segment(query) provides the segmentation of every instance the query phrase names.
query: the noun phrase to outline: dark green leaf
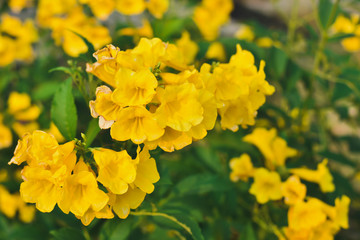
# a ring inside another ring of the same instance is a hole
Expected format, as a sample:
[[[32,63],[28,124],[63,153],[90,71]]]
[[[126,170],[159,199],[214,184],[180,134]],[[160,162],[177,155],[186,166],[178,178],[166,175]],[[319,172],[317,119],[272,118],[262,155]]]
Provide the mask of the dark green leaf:
[[[51,118],[54,123],[57,127],[63,136],[68,140],[73,140],[76,134],[77,122],[77,112],[74,100],[72,93],[72,81],[69,77],[60,87],[55,94],[52,104],[51,111]]]
[[[66,73],[69,74],[71,73],[71,69],[67,67],[59,66],[61,67],[56,67],[49,70],[49,73],[56,71],[61,71]]]
[[[98,119],[92,119],[89,124],[85,136],[86,134],[86,142],[85,142],[87,146],[90,146],[93,141],[101,130],[99,127],[98,123]]]
[[[61,228],[63,229],[55,230],[51,231],[50,233],[53,237],[54,240],[67,240],[71,239],[82,240],[86,240],[86,239],[80,230],[75,229],[71,228]]]
[[[217,155],[210,147],[206,146],[202,146],[198,145],[198,146],[193,148],[194,151],[197,157],[208,167],[215,172],[221,173],[223,169],[220,160]]]
[[[321,27],[323,30],[327,30],[331,24],[332,24],[335,19],[336,11],[338,9],[333,9],[338,7],[337,6],[333,4],[331,0],[320,0],[318,6],[318,15]]]
[[[33,100],[46,100],[52,97],[59,88],[60,83],[58,82],[51,81],[47,82],[44,82],[40,84],[33,90],[33,94],[32,96]]]
[[[272,47],[272,53],[271,55],[272,63],[276,76],[280,77],[281,76],[285,73],[285,71],[288,59],[287,54],[282,50],[278,48],[274,47],[273,49]]]
[[[325,158],[327,158],[335,161],[349,166],[356,167],[356,163],[355,163],[341,154],[334,153],[328,150],[320,152],[319,151],[319,155]]]
[[[72,32],[81,38],[85,43],[88,49],[87,48],[87,53],[83,54],[80,55],[80,58],[82,58],[87,61],[89,62],[93,62],[94,59],[93,54],[95,51],[95,49],[92,43],[88,41],[85,37],[76,32],[70,30],[68,30]]]
[[[129,219],[123,220],[115,219],[109,220],[104,224],[100,232],[100,237],[99,235],[100,240],[123,240],[127,239],[129,235],[134,224],[134,222],[131,218],[127,218]]]

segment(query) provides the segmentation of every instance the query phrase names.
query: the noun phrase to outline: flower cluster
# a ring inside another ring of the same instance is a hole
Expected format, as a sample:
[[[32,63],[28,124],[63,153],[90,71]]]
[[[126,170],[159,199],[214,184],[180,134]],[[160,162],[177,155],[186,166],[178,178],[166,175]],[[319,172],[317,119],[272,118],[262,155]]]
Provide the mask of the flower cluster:
[[[230,179],[235,182],[239,180],[246,181],[250,178],[254,179],[248,192],[255,196],[258,203],[264,204],[271,200],[279,200],[284,199],[284,203],[289,206],[288,215],[288,227],[284,228],[284,233],[287,239],[330,239],[342,228],[348,228],[348,221],[347,216],[350,200],[347,196],[343,196],[335,200],[335,206],[333,207],[316,198],[306,196],[306,185],[301,182],[300,179],[319,184],[320,188],[323,192],[331,192],[335,190],[332,177],[326,165],[328,160],[324,159],[318,166],[317,170],[312,170],[305,168],[300,168],[286,169],[287,178],[283,183],[279,173],[275,170],[281,166],[284,170],[286,158],[297,155],[297,150],[288,147],[285,140],[277,136],[275,129],[268,130],[261,128],[256,128],[254,132],[244,137],[244,141],[254,144],[260,151],[265,158],[265,167],[255,168],[252,163],[249,155],[245,153],[239,157],[230,160],[230,167],[232,171],[230,175]]]
[[[228,63],[213,65],[203,64],[199,71],[187,65],[188,61],[176,45],[163,42],[158,38],[150,39],[142,38],[136,48],[123,51],[111,45],[94,53],[97,63],[87,65],[87,71],[92,73],[114,89],[104,85],[97,88],[96,93],[96,100],[90,102],[91,113],[94,118],[99,117],[99,126],[103,129],[111,128],[110,133],[112,138],[119,141],[130,140],[136,144],[144,144],[151,149],[159,147],[166,151],[173,151],[184,147],[192,143],[192,141],[204,138],[209,130],[213,128],[217,117],[218,112],[221,117],[221,124],[224,129],[238,130],[238,126],[253,125],[258,108],[265,102],[265,96],[274,93],[274,88],[265,80],[264,67],[264,62],[261,62],[259,71],[254,64],[254,58],[251,53],[237,46],[237,53],[233,55]]]
[[[36,208],[43,212],[51,212],[57,204],[65,214],[71,212],[82,221],[84,225],[88,225],[95,218],[114,218],[113,210],[121,218],[126,218],[132,209],[137,208],[145,198],[146,193],[150,193],[155,189],[153,184],[159,180],[159,176],[154,159],[150,157],[148,150],[138,148],[136,159],[132,159],[125,150],[120,152],[102,148],[92,150],[94,168],[90,167],[90,163],[81,157],[77,160],[75,141],[59,145],[54,136],[38,130],[26,135],[18,142],[14,155],[9,164],[18,164],[27,163],[21,173],[23,180],[20,187],[20,193],[23,200],[29,203],[36,203]],[[104,187],[100,189],[98,182]]]
[[[349,52],[356,52],[360,50],[360,24],[359,22],[360,16],[356,14],[352,14],[350,18],[348,18],[343,15],[339,15],[335,21],[332,27],[333,32],[335,33],[350,34],[354,34],[354,36],[345,38],[341,41],[341,43],[344,49]]]
[[[39,129],[39,125],[36,121],[39,116],[41,112],[40,108],[37,105],[31,104],[31,99],[29,95],[25,93],[12,92],[8,99],[8,107],[5,115],[0,114],[0,149],[5,148],[11,146],[12,142],[12,134],[8,124],[4,125],[5,117],[11,123],[9,124],[18,136],[20,137],[29,131],[33,131]]]
[[[32,43],[36,42],[38,40],[38,36],[37,31],[32,20],[28,19],[23,22],[18,18],[4,13],[1,17],[0,32],[0,52],[2,56],[0,60],[0,66],[5,66],[10,64],[15,61],[30,62],[33,60],[34,56],[32,47]]]
[[[201,4],[195,8],[193,18],[201,33],[206,40],[210,41],[215,40],[218,36],[220,27],[226,23],[229,19],[229,15],[233,9],[233,2],[230,0],[202,0]]]
[[[34,218],[35,214],[35,210],[34,206],[28,205],[22,200],[18,193],[12,194],[7,190],[4,186],[0,185],[0,212],[1,212],[6,216],[10,218],[14,218],[18,210],[19,215],[19,219],[24,222],[27,223],[31,222]]]

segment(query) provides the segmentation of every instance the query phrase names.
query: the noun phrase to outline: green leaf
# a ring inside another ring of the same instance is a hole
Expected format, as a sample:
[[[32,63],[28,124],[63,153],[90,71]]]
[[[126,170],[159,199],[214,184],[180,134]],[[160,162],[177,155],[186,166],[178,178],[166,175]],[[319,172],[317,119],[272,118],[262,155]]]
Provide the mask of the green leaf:
[[[185,23],[185,19],[179,18],[174,18],[172,19],[166,19],[166,21],[162,20],[156,20],[153,22],[154,36],[161,38],[164,41],[169,41],[171,37],[175,35],[179,35],[180,37],[181,30],[182,30]]]
[[[77,35],[78,36],[83,40],[87,47],[88,48],[87,53],[83,54],[82,53],[79,57],[84,59],[85,60],[89,62],[93,62],[94,59],[93,54],[95,51],[95,49],[92,43],[88,41],[85,37],[76,32],[69,30],[70,31]]]
[[[194,194],[198,195],[210,192],[218,192],[227,191],[232,188],[232,183],[227,179],[223,178],[223,177],[211,174],[196,174],[198,175],[193,175],[186,178],[181,181],[176,185],[174,189],[174,193],[176,193],[180,195],[189,195]]]
[[[71,239],[82,240],[86,240],[86,239],[82,233],[82,232],[76,229],[70,228],[66,227],[68,228],[63,228],[59,230],[56,230],[50,231],[50,233],[53,237],[54,240],[67,240]]]
[[[105,223],[100,231],[100,234],[99,239],[102,240],[124,240],[128,238],[133,227],[134,223],[134,221],[130,218],[125,219],[127,220],[123,220],[115,219],[109,220]]]
[[[59,66],[61,67],[56,67],[49,70],[49,73],[56,71],[61,71],[68,74],[71,74],[71,69],[67,67]]]
[[[51,81],[47,82],[44,82],[40,84],[33,90],[32,95],[33,100],[46,100],[52,97],[59,88],[60,84],[59,82]]]
[[[334,153],[328,150],[324,150],[326,151],[319,152],[318,154],[323,157],[328,159],[333,160],[340,163],[353,167],[356,167],[356,163],[355,163],[341,154]]]
[[[276,76],[278,76],[279,77],[284,75],[287,64],[288,58],[286,53],[282,50],[278,48],[274,47],[273,49],[272,47],[272,52],[271,56],[273,68],[275,72]]]
[[[251,223],[249,222],[244,229],[243,235],[244,233],[243,239],[252,240],[256,240],[257,238],[255,234],[254,228],[253,227]]]
[[[86,143],[85,141],[86,146],[90,146],[91,144],[94,140],[98,134],[101,130],[99,127],[98,123],[98,119],[92,119],[89,124],[88,128],[85,134],[86,136]]]
[[[193,150],[198,158],[208,167],[215,172],[220,173],[223,171],[223,168],[221,164],[220,160],[215,152],[208,146],[201,146],[199,145],[195,147],[194,146]]]
[[[72,93],[72,81],[69,77],[60,87],[55,94],[52,104],[51,111],[51,118],[54,123],[57,127],[63,136],[68,140],[72,140],[75,138],[77,125],[77,112],[74,100]]]
[[[341,40],[347,38],[356,36],[354,34],[344,33],[338,33],[340,34],[336,34],[332,36],[327,40],[330,42],[337,42]]]
[[[336,17],[338,3],[337,3],[334,5],[331,0],[320,0],[318,6],[318,13],[319,21],[321,26],[320,26],[323,30],[327,30],[329,27],[334,21]]]

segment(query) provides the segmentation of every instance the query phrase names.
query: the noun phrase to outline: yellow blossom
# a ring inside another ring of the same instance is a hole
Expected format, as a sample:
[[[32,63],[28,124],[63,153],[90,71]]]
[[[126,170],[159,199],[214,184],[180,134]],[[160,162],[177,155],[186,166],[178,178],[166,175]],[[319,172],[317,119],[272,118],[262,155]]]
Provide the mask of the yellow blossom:
[[[65,139],[62,134],[61,134],[59,130],[53,122],[51,122],[50,127],[47,131],[49,133],[53,135],[59,144],[60,143],[61,143],[65,141]]]
[[[9,97],[8,100],[8,110],[10,114],[15,114],[15,113],[26,109],[30,107],[31,103],[31,99],[29,95],[25,93],[11,92]]]
[[[184,31],[181,36],[181,38],[176,41],[176,45],[182,53],[185,59],[186,64],[190,64],[193,63],[197,53],[198,53],[199,49],[197,43],[191,40],[190,35],[187,31]]]
[[[281,180],[279,174],[276,172],[271,172],[264,168],[260,168],[255,170],[254,177],[254,182],[251,186],[250,190],[248,191],[252,194],[255,195],[257,202],[263,204],[269,201],[270,200],[277,200],[281,199],[282,195],[281,188]]]
[[[143,201],[145,197],[146,193],[141,190],[138,188],[129,188],[129,190],[125,193],[121,195],[115,195],[111,198],[113,198],[112,202],[108,203],[112,206],[114,212],[118,215],[119,218],[124,219],[129,215],[130,211],[130,209],[136,209]]]
[[[121,13],[125,15],[133,15],[142,13],[145,9],[146,5],[144,0],[116,0],[116,9]]]
[[[248,180],[249,177],[253,177],[254,173],[254,168],[251,161],[250,156],[247,154],[242,154],[240,157],[231,159],[229,164],[232,171],[230,174],[230,179],[235,182],[239,180],[245,181],[249,181]]]
[[[109,15],[115,10],[115,0],[87,0],[82,2],[84,3],[86,2],[90,7],[95,16],[101,20],[105,20],[108,19]]]
[[[223,45],[219,42],[215,42],[211,43],[205,55],[206,58],[211,59],[215,59],[221,62],[225,61],[226,59],[226,53]]]
[[[131,27],[123,28],[118,31],[119,35],[129,36],[133,36],[136,38],[136,42],[138,40],[137,38],[139,37],[143,37],[152,38],[153,36],[153,31],[150,23],[147,19],[143,19],[142,21],[142,25],[141,27],[133,28]]]
[[[17,208],[17,202],[14,196],[10,194],[6,188],[4,186],[0,185],[0,212],[1,212],[6,216],[10,218],[12,218],[15,216]]]
[[[17,13],[21,12],[22,9],[32,6],[33,2],[33,0],[10,0],[9,5],[9,6],[13,12]]]
[[[144,69],[134,72],[126,68],[122,68],[117,71],[115,78],[117,87],[112,95],[112,100],[117,104],[123,107],[128,106],[133,106],[146,104],[150,102],[155,94],[155,89],[157,86],[157,80],[154,75],[149,69]]]
[[[254,144],[260,151],[264,156],[266,160],[266,164],[270,169],[274,169],[274,167],[278,166],[282,166],[285,164],[285,160],[289,157],[295,156],[298,153],[295,149],[288,147],[285,140],[277,136],[276,129],[267,130],[263,128],[256,128],[251,134],[247,135],[242,139],[245,141]]]
[[[103,219],[110,219],[114,218],[114,214],[113,214],[109,205],[106,205],[105,207],[98,211],[95,211],[92,206],[87,210],[83,216],[75,216],[79,219],[80,219],[83,224],[83,225],[87,226],[92,222],[94,218]]]
[[[235,33],[235,36],[237,39],[244,40],[251,42],[255,37],[255,35],[252,28],[248,25],[244,24],[243,23]]]
[[[256,40],[256,44],[260,47],[265,48],[271,48],[269,47],[273,46],[274,43],[272,39],[268,37],[261,37],[263,38],[259,38]]]
[[[291,205],[295,204],[298,202],[303,201],[306,195],[306,186],[300,182],[300,180],[298,177],[293,175],[288,178],[282,185],[282,192],[286,204]]]
[[[13,141],[11,130],[9,128],[2,124],[2,117],[0,114],[0,149],[10,147],[12,143],[12,139]]]
[[[93,151],[94,157],[99,169],[97,180],[114,193],[117,194],[121,194],[125,193],[128,189],[128,184],[134,182],[136,175],[136,170],[135,165],[130,157],[125,150],[118,152],[108,149],[101,148],[101,149]]]
[[[321,191],[326,192],[332,192],[336,189],[333,183],[333,178],[329,170],[326,165],[328,161],[329,160],[325,159],[320,163],[318,164],[317,169],[318,170],[312,170],[305,168],[301,168],[291,169],[290,172],[294,174],[307,181],[314,182],[318,184],[319,184]]]
[[[117,121],[111,126],[111,130],[110,132],[113,139],[120,141],[124,141],[130,139],[137,144],[143,143],[145,140],[152,141],[161,137],[164,133],[164,129],[159,126],[152,113],[151,113],[144,107],[140,106],[131,107],[125,108],[121,110],[117,117]]]
[[[157,18],[162,18],[164,14],[168,9],[169,5],[169,0],[150,0],[146,3],[147,7],[147,8],[151,14]]]

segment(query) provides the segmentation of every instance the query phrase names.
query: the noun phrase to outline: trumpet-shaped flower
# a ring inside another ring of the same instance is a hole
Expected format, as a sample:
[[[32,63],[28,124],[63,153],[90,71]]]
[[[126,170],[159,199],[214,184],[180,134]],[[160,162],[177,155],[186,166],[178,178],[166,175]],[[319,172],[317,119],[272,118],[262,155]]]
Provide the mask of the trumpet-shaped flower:
[[[300,182],[300,180],[297,176],[293,175],[288,178],[282,185],[282,193],[285,199],[284,199],[286,204],[291,205],[295,204],[298,202],[303,201],[306,195],[306,186]]]
[[[281,199],[282,195],[281,188],[281,180],[279,174],[276,172],[271,172],[264,168],[260,168],[255,171],[254,176],[254,182],[251,186],[251,187],[249,191],[251,194],[255,195],[257,202],[263,204],[269,201],[270,200],[276,200]]]
[[[242,154],[240,157],[231,159],[229,164],[232,171],[230,175],[230,179],[235,182],[239,180],[245,181],[249,181],[248,180],[249,177],[253,177],[255,171],[249,155],[247,154]]]

